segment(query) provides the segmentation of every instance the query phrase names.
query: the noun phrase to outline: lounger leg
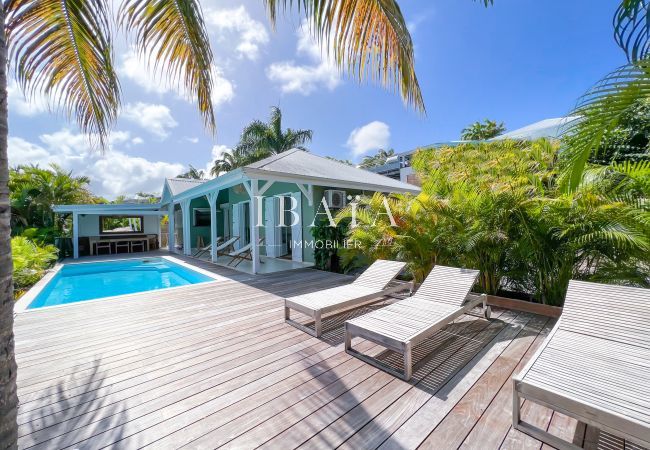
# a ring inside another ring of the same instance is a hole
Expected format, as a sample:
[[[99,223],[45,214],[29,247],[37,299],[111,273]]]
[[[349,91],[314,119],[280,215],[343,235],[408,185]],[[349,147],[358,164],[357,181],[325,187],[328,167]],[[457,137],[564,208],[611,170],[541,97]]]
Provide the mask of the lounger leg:
[[[520,398],[518,393],[516,384],[517,382],[513,379],[513,411],[512,416],[513,422],[513,426],[516,430],[520,423]]]
[[[284,308],[284,314],[285,320],[290,320],[290,307],[289,309],[286,305]]]
[[[352,337],[351,334],[348,329],[347,324],[344,324],[345,346],[345,351],[348,352],[351,348],[351,341]]]
[[[321,311],[316,311],[314,315],[314,319],[315,335],[316,337],[320,337],[322,333],[322,316]]]
[[[547,431],[522,420],[521,417],[521,397],[517,388],[517,381],[513,379],[513,411],[512,415],[513,421],[513,428],[525,433],[534,438],[560,450],[584,450],[579,446],[574,444],[552,434]]]
[[[486,294],[482,294],[483,302],[483,314],[485,318],[489,320],[491,317],[491,308],[487,303],[487,296]]]
[[[412,373],[412,354],[411,343],[407,343],[404,347],[404,380],[407,381],[411,379]]]

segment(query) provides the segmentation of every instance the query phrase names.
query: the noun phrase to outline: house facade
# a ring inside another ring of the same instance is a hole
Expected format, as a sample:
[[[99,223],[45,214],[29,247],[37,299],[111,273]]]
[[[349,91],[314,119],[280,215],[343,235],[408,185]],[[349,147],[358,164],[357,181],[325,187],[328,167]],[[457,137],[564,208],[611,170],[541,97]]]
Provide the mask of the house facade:
[[[251,260],[247,270],[257,273],[269,267],[273,260],[289,261],[296,267],[313,264],[315,243],[312,232],[315,219],[327,218],[327,208],[333,214],[355,196],[377,192],[392,193],[418,193],[419,187],[299,150],[291,150],[235,170],[210,180],[166,179],[164,184],[160,203],[145,205],[139,204],[109,205],[59,205],[54,208],[59,213],[72,215],[74,257],[92,254],[116,251],[115,246],[122,239],[134,241],[141,239],[148,250],[157,247],[161,241],[161,217],[168,216],[168,250],[190,256],[203,248],[213,262],[220,263],[217,243],[236,237],[233,247],[235,251],[250,244]]]

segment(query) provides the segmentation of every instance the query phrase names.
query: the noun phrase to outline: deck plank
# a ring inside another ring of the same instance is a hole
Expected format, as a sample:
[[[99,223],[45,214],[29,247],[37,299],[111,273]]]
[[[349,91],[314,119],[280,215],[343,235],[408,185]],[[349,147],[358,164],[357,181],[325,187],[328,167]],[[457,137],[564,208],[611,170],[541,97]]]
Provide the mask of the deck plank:
[[[391,303],[390,299],[325,318],[322,338],[317,339],[283,323],[282,298],[349,283],[352,278],[309,269],[255,276],[180,257],[226,278],[222,281],[62,307],[19,313],[16,318],[16,346],[19,369],[19,448],[98,448],[106,445],[116,448],[150,447],[155,448],[315,448],[425,448],[542,448],[541,442],[510,428],[509,376],[528,359],[548,330],[547,319],[533,314],[495,309],[492,322],[466,315],[414,349],[415,370],[412,381],[404,382],[343,352],[343,322]],[[521,411],[530,421],[591,448],[625,449],[625,442],[526,401]],[[370,342],[356,338],[353,345],[399,370],[402,358]],[[306,317],[296,313],[294,319],[308,321]]]

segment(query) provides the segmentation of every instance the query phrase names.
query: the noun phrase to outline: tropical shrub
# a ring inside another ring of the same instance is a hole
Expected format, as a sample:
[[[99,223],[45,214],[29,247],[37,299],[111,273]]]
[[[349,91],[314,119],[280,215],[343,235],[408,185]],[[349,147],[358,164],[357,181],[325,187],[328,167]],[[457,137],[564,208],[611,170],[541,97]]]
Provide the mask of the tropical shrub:
[[[390,258],[404,260],[416,281],[421,281],[435,264],[455,265],[480,269],[479,289],[490,294],[516,290],[541,303],[557,305],[562,303],[570,278],[648,286],[650,269],[650,209],[648,205],[650,178],[650,163],[622,164],[590,169],[576,191],[569,193],[560,191],[557,162],[558,144],[542,140],[533,142],[506,141],[464,145],[436,150],[421,150],[414,159],[414,167],[424,183],[420,195],[394,195],[387,198],[380,194],[364,199],[340,212],[339,218],[356,216],[356,221],[350,229],[347,238],[358,242],[360,248],[347,250],[342,257],[349,263],[357,258]],[[392,220],[386,213],[387,203],[392,213]]]
[[[53,235],[62,233],[65,223],[65,217],[55,214],[52,209],[52,205],[63,204],[88,203],[95,203],[97,199],[88,189],[89,178],[82,176],[75,176],[52,163],[48,168],[44,169],[37,166],[19,166],[10,170],[9,186],[10,190],[12,235],[18,235],[27,232],[30,238],[35,231],[26,231],[34,228],[48,230],[55,229],[57,233],[42,232],[37,240],[53,243]]]
[[[57,249],[52,245],[47,245],[39,246],[25,237],[21,236],[16,236],[11,239],[11,244],[13,263],[14,294],[16,298],[20,296],[26,290],[40,280],[45,273],[45,271],[53,265],[57,259]]]
[[[342,265],[339,255],[339,249],[344,243],[348,229],[346,223],[342,222],[336,227],[331,227],[328,219],[315,222],[312,234],[316,243],[328,243],[331,245],[316,245],[314,249],[314,258],[316,268],[323,270],[340,273],[344,271],[346,265]]]

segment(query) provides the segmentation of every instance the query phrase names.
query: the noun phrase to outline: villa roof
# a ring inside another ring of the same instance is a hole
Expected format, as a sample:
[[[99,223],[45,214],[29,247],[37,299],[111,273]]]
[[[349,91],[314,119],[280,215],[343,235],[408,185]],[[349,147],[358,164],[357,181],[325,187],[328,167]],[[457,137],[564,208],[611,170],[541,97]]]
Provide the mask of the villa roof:
[[[181,193],[198,185],[202,184],[208,180],[201,180],[182,178],[167,178],[166,181],[169,187],[170,191],[172,195],[177,195]]]
[[[375,190],[382,192],[419,192],[419,187],[352,166],[308,152],[297,149],[293,149],[286,152],[269,157],[244,167],[244,172],[248,175],[256,175],[262,177],[266,174],[300,178],[309,180],[314,184],[331,185],[340,184],[347,185],[351,188],[358,184],[360,189]]]

